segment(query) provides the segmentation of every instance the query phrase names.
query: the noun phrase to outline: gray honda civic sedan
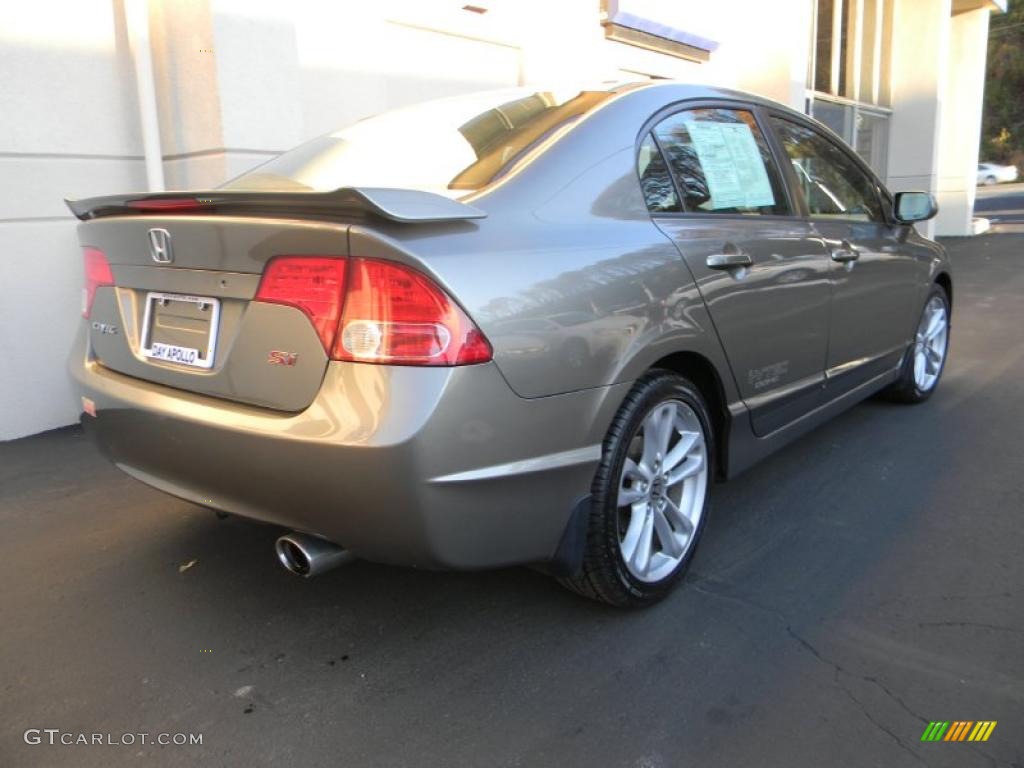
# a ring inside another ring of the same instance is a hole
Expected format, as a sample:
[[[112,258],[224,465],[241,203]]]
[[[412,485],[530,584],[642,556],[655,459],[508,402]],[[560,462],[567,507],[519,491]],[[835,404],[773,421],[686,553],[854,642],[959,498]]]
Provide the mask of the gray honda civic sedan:
[[[518,89],[429,102],[373,117],[298,147],[212,191],[113,195],[72,202],[85,261],[84,320],[70,363],[88,431],[115,465],[142,482],[196,504],[285,527],[276,555],[292,571],[309,577],[353,558],[417,567],[473,569],[536,563],[585,596],[620,606],[644,606],[664,596],[686,569],[706,523],[710,489],[823,421],[876,392],[905,403],[925,402],[937,387],[947,354],[952,296],[951,267],[941,247],[915,232],[914,224],[936,214],[935,200],[923,191],[892,194],[855,153],[819,123],[776,103],[743,93],[661,81],[558,90]]]

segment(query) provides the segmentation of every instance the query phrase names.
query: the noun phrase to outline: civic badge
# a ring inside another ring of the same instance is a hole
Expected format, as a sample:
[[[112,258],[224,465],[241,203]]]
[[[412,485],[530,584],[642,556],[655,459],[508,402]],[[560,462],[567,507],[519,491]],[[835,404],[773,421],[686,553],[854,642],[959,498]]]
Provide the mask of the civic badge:
[[[173,254],[170,234],[166,229],[158,228],[153,228],[148,231],[148,235],[150,247],[150,253],[154,262],[162,264],[170,264],[173,260]]]
[[[91,324],[91,329],[105,335],[118,335],[118,328],[114,325],[93,321]]]

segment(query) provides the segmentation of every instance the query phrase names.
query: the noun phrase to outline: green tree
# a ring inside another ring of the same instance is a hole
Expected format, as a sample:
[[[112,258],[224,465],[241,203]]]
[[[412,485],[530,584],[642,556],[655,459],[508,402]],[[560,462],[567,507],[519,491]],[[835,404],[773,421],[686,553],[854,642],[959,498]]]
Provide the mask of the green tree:
[[[1024,0],[1011,0],[1008,13],[992,17],[988,42],[987,65],[982,134],[981,159],[1015,164],[1024,168]]]

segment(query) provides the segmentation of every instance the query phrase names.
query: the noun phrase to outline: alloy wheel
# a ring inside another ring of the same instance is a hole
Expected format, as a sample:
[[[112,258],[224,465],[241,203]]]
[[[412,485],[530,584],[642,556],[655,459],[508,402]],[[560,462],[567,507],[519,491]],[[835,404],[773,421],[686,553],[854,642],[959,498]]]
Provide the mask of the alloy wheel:
[[[915,337],[914,358],[914,378],[917,388],[922,392],[928,392],[935,386],[941,372],[947,350],[948,326],[948,312],[945,303],[940,296],[935,295],[931,297],[926,305]]]
[[[629,572],[640,581],[652,583],[670,576],[691,548],[703,513],[708,480],[707,443],[701,422],[693,408],[680,400],[669,400],[656,405],[646,416],[630,443],[619,482],[617,501],[620,553]]]

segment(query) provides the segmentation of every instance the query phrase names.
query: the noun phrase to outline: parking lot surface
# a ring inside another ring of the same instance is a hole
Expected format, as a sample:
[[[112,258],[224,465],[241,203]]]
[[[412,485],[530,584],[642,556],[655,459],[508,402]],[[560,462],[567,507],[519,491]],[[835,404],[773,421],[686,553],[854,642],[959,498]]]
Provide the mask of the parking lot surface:
[[[988,218],[997,230],[1012,231],[1019,233],[1024,232],[1024,183],[1014,183],[988,187],[978,187],[974,210],[976,216]]]
[[[425,573],[358,563],[307,582],[285,573],[271,550],[279,530],[214,515],[140,485],[103,461],[76,427],[0,445],[0,617],[0,766],[198,765],[473,766],[1022,766],[1024,747],[1024,235],[993,234],[947,241],[956,268],[951,358],[938,394],[921,407],[867,401],[714,492],[708,529],[684,587],[650,611],[622,612],[584,601],[528,568],[470,574]],[[25,730],[50,728],[73,734],[202,733],[202,746],[25,744]],[[922,731],[933,720],[998,721],[986,743],[921,743]]]

